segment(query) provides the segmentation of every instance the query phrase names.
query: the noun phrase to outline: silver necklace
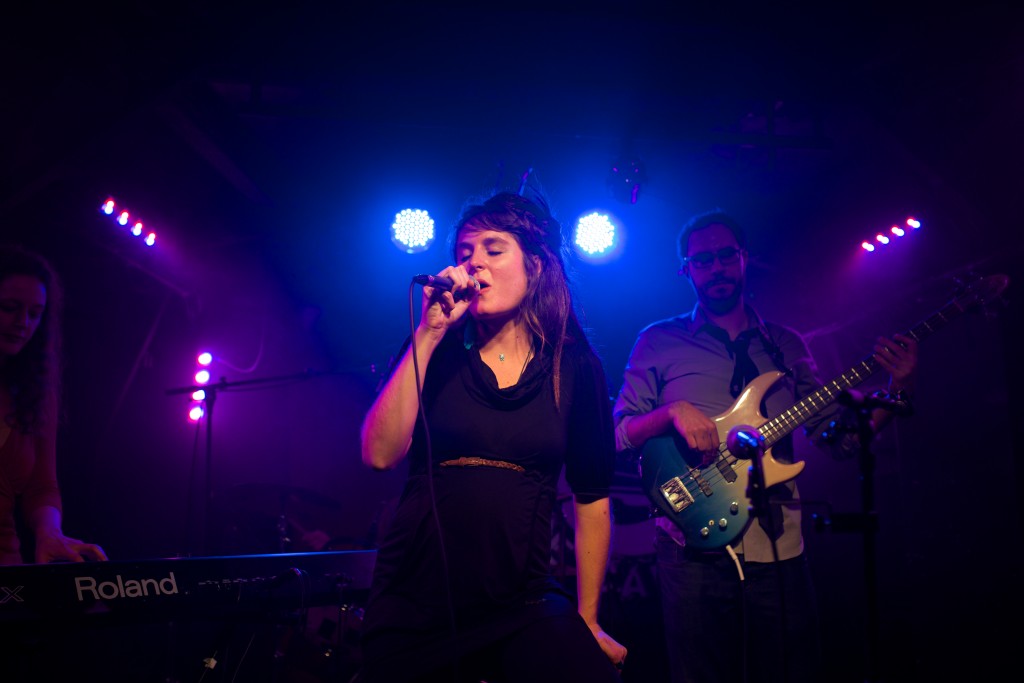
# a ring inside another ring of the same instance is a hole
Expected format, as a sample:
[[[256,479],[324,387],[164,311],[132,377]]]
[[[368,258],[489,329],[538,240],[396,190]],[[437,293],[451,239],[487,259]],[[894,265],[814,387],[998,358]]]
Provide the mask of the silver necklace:
[[[517,379],[517,383],[522,377],[525,371],[525,368],[533,354],[533,348],[532,343],[525,358],[525,359],[518,378]]]

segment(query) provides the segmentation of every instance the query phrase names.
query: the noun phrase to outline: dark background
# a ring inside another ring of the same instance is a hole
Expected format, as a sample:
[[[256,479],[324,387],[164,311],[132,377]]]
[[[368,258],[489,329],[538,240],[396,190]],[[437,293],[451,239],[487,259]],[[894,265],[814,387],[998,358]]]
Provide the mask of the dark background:
[[[675,237],[687,215],[721,205],[747,226],[751,239],[750,296],[761,314],[805,332],[825,379],[842,373],[868,353],[875,335],[904,331],[942,306],[970,274],[1008,273],[1012,284],[992,315],[970,314],[922,343],[916,416],[897,422],[874,443],[880,625],[880,667],[887,680],[945,680],[991,670],[1012,638],[1020,612],[1021,471],[1014,419],[1021,368],[1016,351],[1024,178],[1022,12],[1010,3],[979,3],[945,10],[833,5],[701,5],[655,2],[517,3],[491,8],[459,2],[293,3],[288,5],[188,2],[7,10],[2,32],[2,238],[39,249],[54,261],[66,283],[67,412],[59,453],[67,533],[100,542],[114,560],[313,549],[301,541],[301,528],[320,531],[334,549],[373,547],[405,472],[373,473],[359,463],[358,426],[390,359],[409,331],[409,278],[449,264],[443,237],[467,197],[517,185],[528,167],[566,227],[593,208],[614,212],[626,236],[622,256],[606,264],[575,264],[577,303],[604,361],[613,395],[635,336],[644,325],[692,307],[692,290],[676,273]],[[808,504],[807,539],[821,600],[831,681],[864,680],[867,598],[862,534],[817,531],[811,514],[857,512],[863,488],[857,461],[834,462],[799,442],[808,464],[799,481]],[[605,626],[632,649],[628,678],[657,681],[664,671],[646,523],[622,515],[606,602]],[[214,349],[214,376],[229,385],[217,393],[212,430],[185,419],[195,353]],[[423,254],[403,255],[388,239],[389,222],[406,206],[430,210],[441,238]],[[114,196],[160,234],[149,250],[97,210],[107,196]],[[613,163],[640,161],[646,171],[635,205],[615,197],[606,183]],[[925,227],[892,247],[867,256],[858,243],[909,215],[920,217]],[[708,634],[709,656],[731,656],[737,634]],[[618,503],[642,506],[624,462]],[[273,525],[282,513],[291,526],[285,543]]]

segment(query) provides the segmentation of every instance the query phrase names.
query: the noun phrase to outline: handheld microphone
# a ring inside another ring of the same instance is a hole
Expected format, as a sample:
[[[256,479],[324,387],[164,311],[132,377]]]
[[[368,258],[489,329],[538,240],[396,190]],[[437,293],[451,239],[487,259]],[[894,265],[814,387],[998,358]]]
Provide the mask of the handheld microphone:
[[[455,285],[451,278],[426,274],[420,274],[413,277],[413,282],[420,285],[427,285],[443,291],[451,291]],[[472,288],[467,288],[453,293],[453,297],[456,302],[472,297]],[[471,284],[479,291],[479,283],[476,278],[470,275]]]

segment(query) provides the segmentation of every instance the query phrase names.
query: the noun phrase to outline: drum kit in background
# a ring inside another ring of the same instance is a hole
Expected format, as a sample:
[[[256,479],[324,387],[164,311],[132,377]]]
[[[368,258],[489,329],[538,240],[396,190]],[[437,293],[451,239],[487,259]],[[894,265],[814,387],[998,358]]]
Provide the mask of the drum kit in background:
[[[342,511],[342,504],[337,500],[307,488],[270,483],[255,482],[236,485],[227,490],[220,499],[224,529],[222,543],[225,553],[233,555],[249,554],[309,552],[340,550],[372,549],[376,543],[376,519],[362,534],[354,535],[345,526],[348,521]]]
[[[374,549],[395,505],[395,500],[382,501],[364,529],[352,534],[340,502],[330,497],[303,487],[260,482],[232,486],[219,499],[223,528],[221,543],[224,555],[335,552]],[[288,683],[309,683],[346,680],[356,672],[359,659],[358,641],[364,605],[357,604],[317,605],[303,609],[278,630],[275,659],[283,664],[283,678]]]

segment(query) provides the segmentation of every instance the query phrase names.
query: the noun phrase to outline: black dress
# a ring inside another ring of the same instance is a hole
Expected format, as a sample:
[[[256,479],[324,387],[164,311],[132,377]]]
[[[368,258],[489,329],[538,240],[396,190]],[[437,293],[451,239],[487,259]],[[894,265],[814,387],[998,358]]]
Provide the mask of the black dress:
[[[433,468],[426,469],[428,445],[421,420],[417,422],[409,455],[409,475],[394,516],[378,552],[374,578],[365,612],[361,641],[363,662],[378,678],[392,680],[430,670],[482,648],[535,621],[556,614],[576,614],[575,598],[551,574],[552,516],[559,476],[564,465],[567,483],[577,498],[585,502],[608,496],[615,456],[608,388],[600,361],[587,344],[567,344],[562,357],[561,406],[556,409],[551,376],[552,354],[546,348],[529,363],[517,385],[501,389],[469,337],[452,331],[444,338],[430,361],[423,387],[424,410],[429,423]],[[519,464],[524,472],[488,466],[439,467],[435,464],[464,456]]]

